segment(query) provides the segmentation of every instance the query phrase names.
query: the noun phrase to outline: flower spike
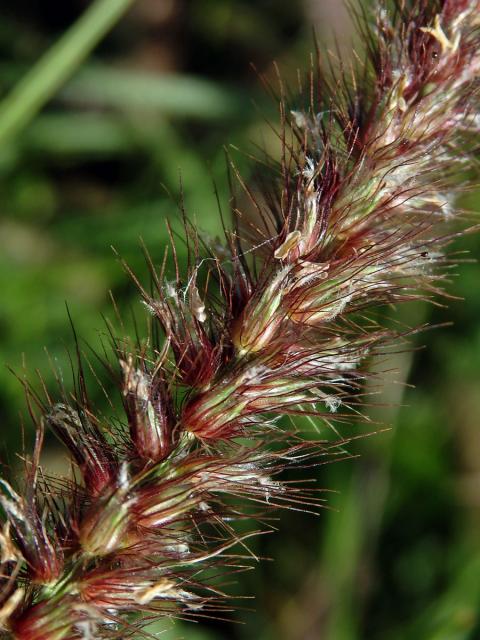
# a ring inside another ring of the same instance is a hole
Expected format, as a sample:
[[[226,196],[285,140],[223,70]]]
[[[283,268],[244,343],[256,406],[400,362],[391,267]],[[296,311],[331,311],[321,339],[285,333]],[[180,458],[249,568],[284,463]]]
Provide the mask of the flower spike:
[[[378,375],[368,370],[368,356],[388,353],[389,346],[409,337],[382,324],[380,310],[385,304],[442,296],[449,259],[445,252],[459,231],[455,200],[458,181],[470,177],[480,126],[480,0],[401,0],[390,13],[380,1],[372,25],[358,20],[367,58],[354,77],[325,73],[320,60],[306,92],[281,107],[282,159],[257,200],[239,179],[254,205],[260,221],[237,214],[233,232],[226,231],[226,247],[208,246],[208,259],[200,259],[202,242],[188,222],[185,229],[191,248],[190,267],[183,281],[178,263],[173,284],[148,260],[155,291],[150,293],[134,278],[153,324],[153,335],[136,346],[114,340],[115,367],[107,366],[116,381],[122,413],[100,417],[89,404],[82,378],[78,397],[62,392],[62,402],[50,402],[39,423],[37,449],[20,490],[0,480],[0,636],[21,640],[79,640],[132,637],[154,618],[195,617],[224,614],[226,596],[213,567],[234,573],[249,564],[248,537],[271,530],[268,515],[277,508],[318,512],[325,502],[320,490],[281,478],[285,468],[303,469],[349,455],[335,425],[363,412],[365,378]],[[49,478],[39,471],[39,447],[44,421],[66,446],[77,469],[68,479]],[[287,432],[279,417],[312,416],[337,433],[314,443],[294,427]],[[261,520],[263,529],[245,531],[244,520]]]

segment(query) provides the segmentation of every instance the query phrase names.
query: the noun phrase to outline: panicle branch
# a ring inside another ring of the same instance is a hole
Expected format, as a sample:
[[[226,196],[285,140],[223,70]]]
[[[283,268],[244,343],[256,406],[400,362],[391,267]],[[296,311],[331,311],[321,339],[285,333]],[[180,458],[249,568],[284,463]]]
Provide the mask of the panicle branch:
[[[257,519],[268,532],[271,509],[282,507],[316,512],[324,504],[321,491],[279,477],[285,467],[304,468],[346,455],[342,437],[311,442],[293,429],[287,431],[279,421],[282,416],[312,415],[328,426],[351,418],[364,402],[360,389],[369,373],[364,360],[404,336],[382,325],[379,312],[384,305],[440,295],[449,261],[443,252],[457,233],[454,194],[471,180],[480,125],[478,90],[480,71],[480,0],[414,0],[398,2],[390,12],[378,5],[372,25],[358,19],[368,55],[356,71],[326,75],[319,58],[307,87],[300,86],[294,111],[282,100],[282,162],[273,171],[269,187],[258,197],[247,189],[259,217],[226,233],[226,248],[208,248],[210,268],[191,267],[183,283],[178,266],[173,284],[151,266],[154,295],[138,284],[144,302],[165,339],[161,346],[150,340],[137,347],[113,340],[116,363],[109,368],[117,383],[124,411],[116,420],[99,416],[91,406],[81,376],[77,394],[62,391],[59,403],[29,391],[29,402],[40,409],[38,446],[26,469],[25,487],[16,492],[5,480],[0,482],[1,529],[0,629],[15,640],[63,640],[129,637],[152,617],[223,615],[227,611],[223,583],[228,575],[243,569],[249,556],[248,537],[259,531],[239,535],[235,521]],[[45,479],[39,467],[39,452],[45,423],[68,448],[76,468],[72,479]],[[200,265],[200,238],[187,226],[193,248],[192,264]]]

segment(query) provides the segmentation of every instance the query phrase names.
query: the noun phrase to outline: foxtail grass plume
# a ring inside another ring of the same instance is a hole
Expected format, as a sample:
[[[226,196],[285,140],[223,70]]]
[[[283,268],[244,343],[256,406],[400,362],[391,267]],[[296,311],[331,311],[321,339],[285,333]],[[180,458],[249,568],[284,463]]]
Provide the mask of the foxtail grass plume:
[[[114,419],[100,415],[90,403],[80,368],[78,390],[61,390],[55,400],[29,389],[29,403],[37,428],[36,446],[21,488],[1,480],[0,503],[2,507],[0,621],[3,636],[20,640],[63,640],[132,637],[155,618],[219,616],[231,609],[221,581],[248,563],[248,537],[268,528],[268,513],[279,508],[319,511],[324,501],[321,492],[281,479],[285,467],[305,468],[346,455],[340,435],[314,442],[279,420],[282,416],[312,416],[332,428],[361,411],[363,382],[369,374],[366,359],[401,338],[379,320],[383,306],[442,295],[444,277],[450,263],[444,249],[460,233],[454,195],[474,174],[474,151],[480,127],[478,88],[480,72],[480,0],[398,0],[391,10],[380,3],[373,18],[357,20],[366,50],[365,61],[354,71],[326,72],[320,54],[293,104],[281,99],[282,160],[277,166],[273,160],[261,194],[245,187],[257,216],[236,214],[236,222],[219,252],[206,248],[209,260],[201,260],[201,240],[187,224],[193,268],[172,282],[150,264],[154,289],[137,283],[157,336],[141,344],[113,338],[114,365],[109,366],[125,411]],[[50,427],[70,452],[76,471],[70,479],[48,478],[38,466],[44,430]],[[262,526],[239,534],[236,521],[262,519]]]

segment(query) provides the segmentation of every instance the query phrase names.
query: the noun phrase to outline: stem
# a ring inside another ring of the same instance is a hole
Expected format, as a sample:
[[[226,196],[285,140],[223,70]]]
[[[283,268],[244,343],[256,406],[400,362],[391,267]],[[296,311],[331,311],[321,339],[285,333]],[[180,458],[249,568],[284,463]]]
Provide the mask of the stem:
[[[0,105],[0,143],[18,133],[36,114],[77,68],[132,4],[135,0],[96,0],[75,23],[42,57],[13,89]]]

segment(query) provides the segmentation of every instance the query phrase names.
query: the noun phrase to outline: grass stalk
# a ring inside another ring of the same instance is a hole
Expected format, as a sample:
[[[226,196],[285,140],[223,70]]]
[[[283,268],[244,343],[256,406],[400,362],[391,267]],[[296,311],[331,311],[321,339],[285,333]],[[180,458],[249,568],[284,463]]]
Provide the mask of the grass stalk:
[[[24,76],[0,104],[0,144],[18,134],[54,95],[62,85],[76,70],[101,40],[108,33],[134,2],[134,0],[96,0],[84,13]]]

